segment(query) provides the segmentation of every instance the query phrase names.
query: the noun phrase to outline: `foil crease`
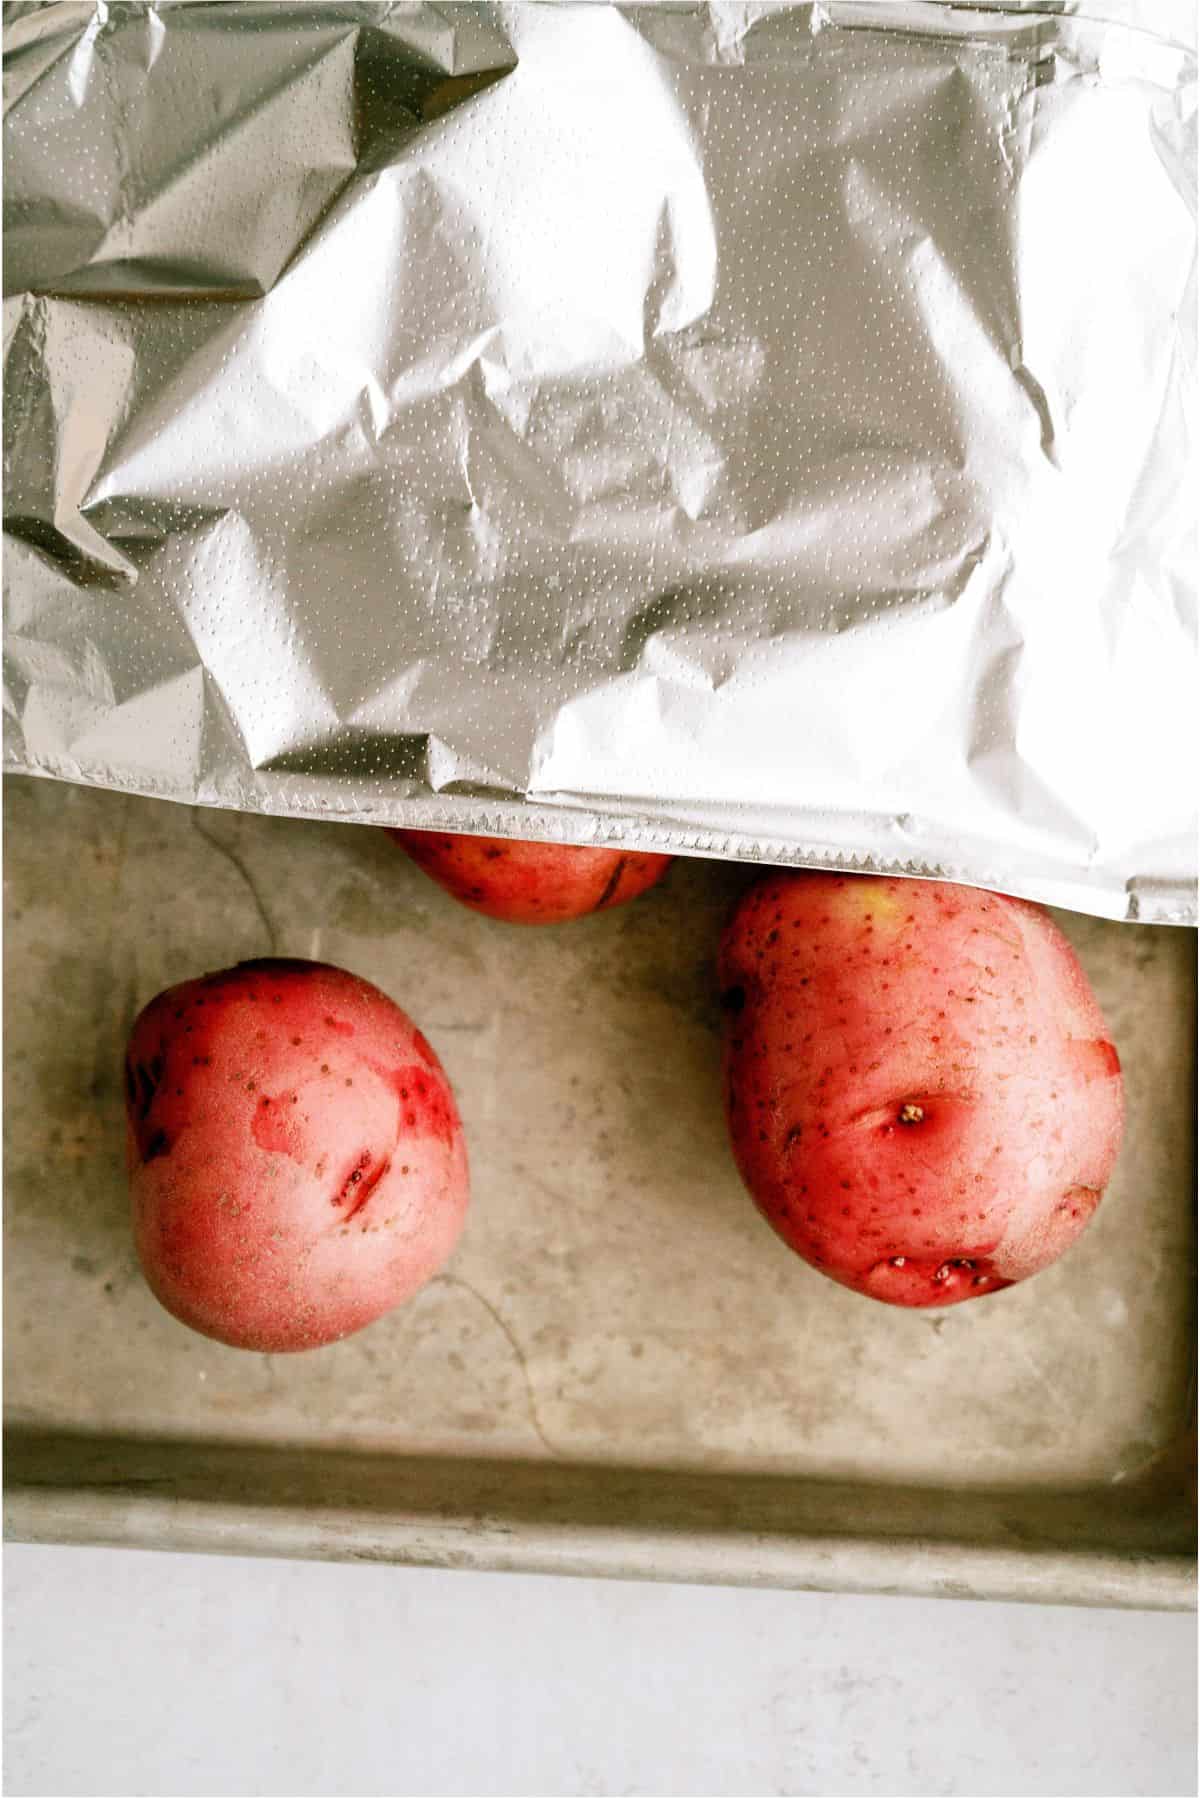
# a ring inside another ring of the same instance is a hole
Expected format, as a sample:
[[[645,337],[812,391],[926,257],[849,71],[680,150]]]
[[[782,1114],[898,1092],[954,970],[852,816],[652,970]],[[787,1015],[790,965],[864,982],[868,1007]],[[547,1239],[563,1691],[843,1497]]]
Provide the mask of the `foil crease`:
[[[5,766],[197,804],[958,879],[1113,918],[1195,922],[1195,572],[1189,487],[1195,432],[1195,59],[1187,4],[975,7],[881,0],[785,5],[56,4],[5,7]]]

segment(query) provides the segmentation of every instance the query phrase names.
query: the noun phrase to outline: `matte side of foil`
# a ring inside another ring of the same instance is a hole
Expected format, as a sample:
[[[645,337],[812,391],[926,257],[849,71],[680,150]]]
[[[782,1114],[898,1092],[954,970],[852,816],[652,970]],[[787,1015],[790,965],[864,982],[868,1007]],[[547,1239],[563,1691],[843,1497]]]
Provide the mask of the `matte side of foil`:
[[[1182,8],[958,8],[904,2],[690,7],[227,4],[7,7],[5,81],[6,766],[196,803],[954,878],[1114,918],[1195,920],[1195,568],[1188,490],[1194,436],[1195,68]]]

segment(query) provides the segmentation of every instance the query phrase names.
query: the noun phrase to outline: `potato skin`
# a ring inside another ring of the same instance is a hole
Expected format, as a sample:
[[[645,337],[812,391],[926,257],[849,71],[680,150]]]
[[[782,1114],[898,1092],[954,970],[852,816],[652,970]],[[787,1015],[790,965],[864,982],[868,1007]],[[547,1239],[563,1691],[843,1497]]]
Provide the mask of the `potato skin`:
[[[637,896],[661,879],[673,857],[663,854],[395,829],[387,833],[400,843],[419,867],[461,903],[493,919],[525,925],[560,923],[618,906]]]
[[[407,1298],[440,1268],[458,1240],[469,1197],[464,1138],[452,1090],[432,1048],[404,1012],[374,986],[340,969],[312,962],[264,959],[169,988],[150,1002],[133,1025],[125,1063],[128,1160],[136,1247],[148,1283],[165,1308],[189,1327],[232,1346],[265,1352],[295,1352],[331,1342],[362,1328]]]
[[[924,881],[778,872],[753,885],[736,909],[723,938],[718,967],[724,1008],[724,1082],[727,1119],[735,1160],[752,1197],[786,1243],[827,1276],[872,1298],[904,1306],[942,1306],[995,1292],[1046,1267],[1075,1240],[1094,1211],[1117,1158],[1125,1111],[1119,1060],[1097,1001],[1070,945],[1047,914],[1035,905],[967,887]]]

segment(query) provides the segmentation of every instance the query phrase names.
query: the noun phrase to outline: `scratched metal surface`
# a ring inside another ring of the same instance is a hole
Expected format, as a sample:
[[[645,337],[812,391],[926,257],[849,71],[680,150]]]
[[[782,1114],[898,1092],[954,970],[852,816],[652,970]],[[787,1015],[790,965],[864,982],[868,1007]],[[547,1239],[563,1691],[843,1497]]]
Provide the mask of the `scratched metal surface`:
[[[866,1519],[894,1485],[925,1492],[932,1517],[951,1492],[1015,1494],[1007,1529],[1037,1531],[1028,1506],[1091,1492],[1119,1525],[1122,1494],[1177,1455],[1188,1414],[1193,1332],[1191,934],[1063,915],[1109,1014],[1128,1075],[1131,1120],[1118,1174],[1092,1228],[1064,1261],[1027,1285],[937,1317],[879,1308],[824,1281],[784,1250],[742,1194],[725,1145],[717,1082],[717,1018],[710,969],[718,925],[750,871],[705,861],[677,863],[663,886],[623,911],[558,930],[516,932],[465,912],[428,883],[379,831],[188,809],[54,782],[7,782],[6,1399],[10,1429],[42,1441],[42,1487],[65,1482],[43,1463],[52,1438],[210,1445],[217,1504],[245,1500],[238,1454],[311,1449],[336,1484],[340,1455],[492,1468],[641,1470],[661,1481],[660,1557],[639,1568],[637,1529],[623,1533],[617,1484],[607,1570],[719,1574],[716,1549],[672,1561],[672,1482],[717,1475],[734,1495],[740,1479],[770,1475],[799,1496],[814,1482],[839,1482]],[[475,1198],[465,1237],[449,1271],[399,1312],[341,1345],[296,1359],[241,1354],[190,1334],[159,1309],[140,1279],[130,1245],[122,1164],[120,1053],[135,1010],[166,983],[266,950],[331,959],[376,981],[408,1007],[436,1044],[458,1091],[472,1154]],[[280,1535],[260,1494],[260,1511],[232,1546],[353,1553],[354,1526],[331,1548],[305,1536],[303,1500]],[[132,1486],[100,1533],[126,1540],[140,1497]],[[378,1553],[438,1559],[432,1545],[396,1536]],[[39,1534],[39,1494],[26,1492],[17,1529]],[[182,1524],[164,1514],[149,1539],[179,1542]],[[505,1552],[462,1548],[486,1564],[510,1564]],[[82,1516],[48,1533],[98,1533]],[[522,1527],[539,1539],[536,1495]],[[987,1551],[987,1511],[970,1528]]]

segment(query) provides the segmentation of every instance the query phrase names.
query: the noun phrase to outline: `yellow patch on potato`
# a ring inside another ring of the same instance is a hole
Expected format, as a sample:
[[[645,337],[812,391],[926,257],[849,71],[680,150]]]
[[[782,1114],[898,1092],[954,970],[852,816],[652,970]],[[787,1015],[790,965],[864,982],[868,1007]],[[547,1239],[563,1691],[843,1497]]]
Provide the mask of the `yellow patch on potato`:
[[[908,909],[882,882],[869,884],[866,880],[856,880],[841,892],[841,907],[848,917],[870,922],[876,929],[882,926],[898,929],[906,919]]]

